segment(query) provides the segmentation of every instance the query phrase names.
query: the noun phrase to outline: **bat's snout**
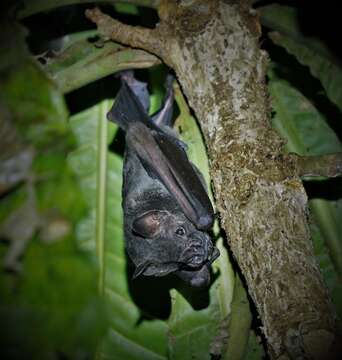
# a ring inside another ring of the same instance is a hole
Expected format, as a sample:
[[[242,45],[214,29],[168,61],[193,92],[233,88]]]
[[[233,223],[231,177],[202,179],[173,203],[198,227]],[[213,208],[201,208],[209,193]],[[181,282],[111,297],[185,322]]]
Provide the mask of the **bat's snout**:
[[[181,261],[191,268],[198,268],[204,265],[212,255],[214,248],[209,236],[205,233],[198,233],[196,232],[190,236],[188,245],[185,249],[181,256]]]

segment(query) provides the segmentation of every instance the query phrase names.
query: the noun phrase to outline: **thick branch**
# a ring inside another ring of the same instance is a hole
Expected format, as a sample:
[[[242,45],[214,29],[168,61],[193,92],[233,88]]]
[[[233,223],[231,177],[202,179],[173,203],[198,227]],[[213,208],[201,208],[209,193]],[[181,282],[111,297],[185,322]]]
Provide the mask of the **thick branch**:
[[[309,176],[317,176],[336,177],[342,175],[342,153],[333,154],[318,156],[299,156],[294,154],[290,155],[296,160],[296,171],[299,177]]]
[[[164,57],[163,48],[164,50],[163,40],[157,29],[150,29],[134,26],[127,25],[120,22],[101,12],[98,8],[86,10],[86,17],[96,24],[100,33],[106,38],[110,39],[135,48],[141,48],[158,56]]]
[[[156,30],[143,30],[125,26],[98,13],[96,23],[100,26],[101,18],[105,23],[105,29],[112,39],[159,54],[175,71],[185,94],[199,121],[207,144],[217,208],[220,212],[221,224],[228,235],[229,244],[246,280],[250,294],[256,305],[261,318],[271,357],[276,358],[330,358],[328,353],[335,339],[335,315],[314,256],[307,219],[307,196],[298,176],[289,176],[289,170],[284,162],[283,143],[275,131],[271,128],[265,82],[266,54],[260,50],[258,39],[260,27],[256,17],[248,10],[246,1],[193,0],[189,1],[164,0],[163,5],[161,23]],[[163,53],[163,47],[168,48],[166,57]],[[152,39],[147,38],[152,33]]]

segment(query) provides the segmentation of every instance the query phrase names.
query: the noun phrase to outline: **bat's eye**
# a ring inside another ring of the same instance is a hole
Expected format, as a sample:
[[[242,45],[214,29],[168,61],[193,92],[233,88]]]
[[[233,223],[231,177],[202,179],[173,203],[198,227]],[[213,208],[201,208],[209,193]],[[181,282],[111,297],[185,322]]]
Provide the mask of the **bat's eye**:
[[[180,236],[184,236],[185,234],[185,229],[182,227],[178,227],[175,232],[176,234]]]

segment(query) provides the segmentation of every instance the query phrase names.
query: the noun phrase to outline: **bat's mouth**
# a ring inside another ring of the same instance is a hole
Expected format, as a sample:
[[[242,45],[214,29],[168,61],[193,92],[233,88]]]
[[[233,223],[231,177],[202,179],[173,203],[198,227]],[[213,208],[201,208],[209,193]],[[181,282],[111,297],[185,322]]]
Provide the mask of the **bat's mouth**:
[[[210,265],[219,255],[219,250],[211,244],[211,240],[210,242],[211,246],[209,246],[208,251],[209,255],[205,260],[202,254],[204,249],[200,250],[201,255],[194,255],[191,259],[192,262],[186,264],[185,267],[180,269],[176,272],[177,276],[187,283],[192,287],[197,288],[203,288],[209,286],[210,282]]]
[[[186,248],[181,257],[182,258],[182,262],[187,266],[193,268],[198,268],[202,266],[207,260],[208,256],[208,251],[207,247],[197,243],[196,244],[192,244],[188,247]]]
[[[198,246],[194,246],[194,247],[190,249],[191,255],[187,262],[187,265],[194,268],[200,267],[206,262],[207,258],[207,257],[203,248],[203,247]]]
[[[219,255],[219,250],[215,247],[213,245],[208,235],[208,237],[204,241],[198,238],[191,242],[187,248],[184,251],[181,257],[184,264],[188,267],[195,269],[201,268],[204,264],[211,264]]]

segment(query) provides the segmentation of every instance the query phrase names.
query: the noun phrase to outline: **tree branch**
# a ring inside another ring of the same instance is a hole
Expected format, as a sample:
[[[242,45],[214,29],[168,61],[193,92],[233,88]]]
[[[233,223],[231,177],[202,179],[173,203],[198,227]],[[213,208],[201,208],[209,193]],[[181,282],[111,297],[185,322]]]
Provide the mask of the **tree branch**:
[[[157,29],[149,29],[136,26],[127,25],[120,22],[103,13],[97,8],[86,10],[85,16],[98,26],[98,30],[104,37],[121,43],[136,48],[141,48],[158,56],[164,57],[164,48],[163,39]]]
[[[294,154],[290,155],[295,159],[296,163],[296,171],[299,177],[310,176],[317,176],[336,177],[342,175],[342,153],[337,153],[335,154],[324,155],[318,156],[301,156]]]
[[[198,119],[206,141],[210,162],[210,170],[213,181],[217,208],[220,212],[221,224],[228,236],[228,242],[245,278],[249,292],[256,306],[263,324],[263,331],[266,337],[271,358],[329,358],[329,352],[336,340],[336,315],[333,309],[314,256],[307,219],[307,197],[299,176],[288,176],[293,169],[284,161],[283,142],[270,125],[269,116],[270,107],[267,98],[265,81],[267,58],[259,43],[260,25],[257,18],[249,10],[247,1],[196,0],[188,1],[165,0],[161,2],[159,13],[161,21],[156,30],[144,30],[120,24],[97,11],[90,16],[100,27],[103,20],[104,31],[114,40],[145,49],[159,55],[163,61],[172,66],[189,103]]]

